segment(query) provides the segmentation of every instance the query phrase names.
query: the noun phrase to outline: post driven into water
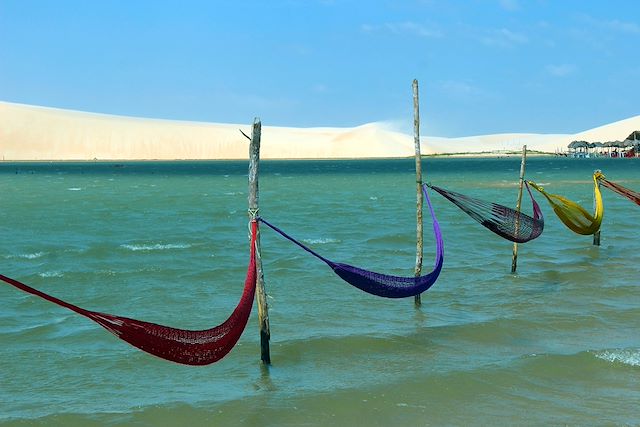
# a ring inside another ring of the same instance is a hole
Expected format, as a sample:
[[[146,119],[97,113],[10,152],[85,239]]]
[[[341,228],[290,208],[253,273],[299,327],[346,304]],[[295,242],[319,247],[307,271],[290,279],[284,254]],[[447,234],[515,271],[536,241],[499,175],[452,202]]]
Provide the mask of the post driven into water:
[[[593,245],[600,246],[600,237],[601,231],[599,230],[595,232],[593,236]]]
[[[416,256],[415,277],[420,276],[422,267],[423,255],[423,205],[422,182],[421,153],[419,128],[420,124],[419,107],[418,80],[414,79],[412,84],[413,94],[414,120],[414,134],[415,156],[416,180],[416,221],[416,229],[417,241]],[[419,294],[414,297],[414,302],[416,306],[421,306],[421,295]]]
[[[593,245],[598,246],[600,246],[601,232],[601,228],[599,228],[593,235]],[[594,211],[595,211],[597,203],[596,199],[595,190],[594,188],[594,199],[593,203],[594,207]]]
[[[257,280],[256,286],[258,309],[258,319],[260,331],[261,359],[265,364],[270,364],[270,351],[269,347],[270,331],[267,301],[264,282],[264,276],[261,259],[260,240],[259,230],[256,239],[256,258]],[[261,122],[259,118],[255,118],[252,129],[252,133],[250,141],[248,182],[249,186],[248,193],[248,211],[250,221],[256,220],[259,212],[259,187],[258,182],[261,132]]]
[[[519,180],[519,192],[516,206],[516,210],[519,214],[521,210],[521,204],[523,191],[525,170],[526,166],[526,159],[527,147],[525,144],[523,147],[522,157]],[[518,244],[514,241],[513,249],[512,262],[511,273],[515,273],[517,269],[518,248]],[[519,216],[516,216],[515,225],[515,229],[516,233],[519,233]]]

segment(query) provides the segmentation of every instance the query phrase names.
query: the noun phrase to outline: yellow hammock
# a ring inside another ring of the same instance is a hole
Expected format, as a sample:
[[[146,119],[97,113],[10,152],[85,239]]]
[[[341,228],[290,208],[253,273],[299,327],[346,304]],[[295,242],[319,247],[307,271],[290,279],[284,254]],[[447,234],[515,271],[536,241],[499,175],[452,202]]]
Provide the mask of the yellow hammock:
[[[603,177],[601,171],[595,171],[593,177],[594,185],[595,207],[595,212],[593,216],[581,206],[574,202],[558,195],[547,193],[543,187],[539,186],[533,182],[528,181],[529,184],[544,195],[561,221],[570,229],[576,233],[583,235],[590,235],[596,233],[600,228],[604,213],[604,208],[598,178]]]

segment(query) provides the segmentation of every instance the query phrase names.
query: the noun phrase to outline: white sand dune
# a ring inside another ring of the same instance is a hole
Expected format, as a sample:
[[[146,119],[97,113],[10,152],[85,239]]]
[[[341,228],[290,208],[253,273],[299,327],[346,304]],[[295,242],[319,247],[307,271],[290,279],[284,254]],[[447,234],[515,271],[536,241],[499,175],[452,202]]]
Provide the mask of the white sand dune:
[[[630,118],[602,126],[579,133],[575,135],[575,140],[598,141],[603,142],[620,140],[621,141],[630,135],[633,131],[640,130],[640,116],[637,116]]]
[[[248,155],[248,141],[240,132],[250,133],[250,124],[225,124],[148,119],[117,116],[0,102],[0,155],[3,160],[167,160],[190,159],[246,159]],[[265,159],[319,159],[408,157],[414,154],[413,137],[390,129],[382,123],[372,123],[352,128],[297,128],[262,126],[261,157]],[[631,118],[573,135],[503,134],[457,138],[425,137],[421,139],[422,154],[481,153],[495,153],[520,150],[525,143],[529,149],[551,153],[563,149],[574,139],[607,141],[623,139],[635,130],[640,130],[640,116]]]

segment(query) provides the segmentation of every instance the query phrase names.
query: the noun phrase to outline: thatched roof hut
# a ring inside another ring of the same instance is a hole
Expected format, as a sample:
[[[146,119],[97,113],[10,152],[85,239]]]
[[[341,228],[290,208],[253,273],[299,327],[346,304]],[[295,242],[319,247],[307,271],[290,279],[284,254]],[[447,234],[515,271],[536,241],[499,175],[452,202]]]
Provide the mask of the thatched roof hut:
[[[573,151],[573,155],[576,157],[589,157],[589,151],[592,150],[597,154],[603,154],[602,152],[598,153],[599,149],[604,148],[608,148],[610,156],[612,148],[620,150],[621,155],[628,150],[625,150],[633,147],[636,152],[640,153],[640,131],[634,131],[623,141],[618,140],[614,141],[600,142],[590,142],[582,140],[575,140],[568,144],[568,148]],[[614,150],[614,155],[618,151]]]
[[[572,142],[568,144],[568,148],[573,149],[583,148],[587,148],[589,147],[589,143],[586,141],[579,141],[575,140],[577,141],[572,141]]]
[[[640,140],[640,131],[637,130],[633,132],[625,139],[628,140]]]

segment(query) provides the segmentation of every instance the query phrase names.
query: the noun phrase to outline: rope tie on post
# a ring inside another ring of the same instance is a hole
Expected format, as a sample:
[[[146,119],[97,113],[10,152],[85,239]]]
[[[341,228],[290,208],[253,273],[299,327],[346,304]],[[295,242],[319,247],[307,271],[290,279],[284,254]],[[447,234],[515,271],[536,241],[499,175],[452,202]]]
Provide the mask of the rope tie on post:
[[[258,221],[259,217],[258,215],[259,213],[259,208],[249,208],[247,212],[250,220],[248,224],[249,236],[250,237],[251,237],[252,229],[252,224]]]
[[[259,212],[259,208],[249,208],[248,211],[248,215],[251,221],[253,221],[257,220]]]

